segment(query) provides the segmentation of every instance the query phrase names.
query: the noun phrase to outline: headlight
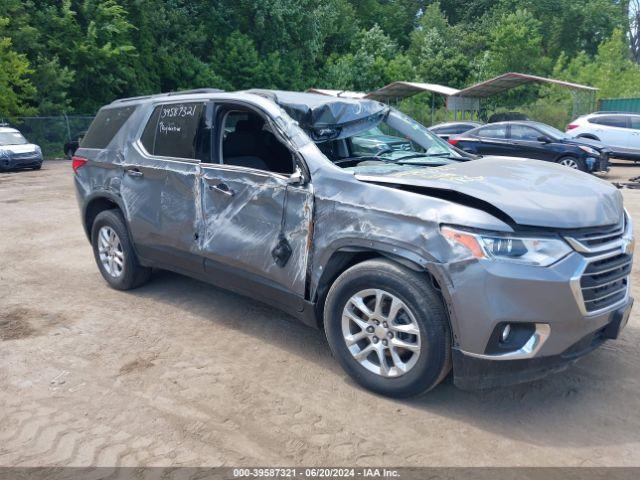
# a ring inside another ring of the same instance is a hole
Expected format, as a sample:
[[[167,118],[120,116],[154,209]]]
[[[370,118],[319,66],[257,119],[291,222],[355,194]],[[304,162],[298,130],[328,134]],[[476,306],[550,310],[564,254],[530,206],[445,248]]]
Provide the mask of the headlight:
[[[453,248],[457,249],[462,258],[471,258],[495,260],[543,267],[551,265],[569,254],[572,250],[567,243],[558,238],[538,237],[528,237],[494,233],[478,234],[445,226],[441,227],[441,233]]]
[[[585,152],[590,155],[595,156],[599,156],[600,154],[597,150],[591,147],[582,145],[579,145],[578,147]]]
[[[9,152],[5,150],[1,149],[0,150],[0,158],[8,158],[9,156]]]

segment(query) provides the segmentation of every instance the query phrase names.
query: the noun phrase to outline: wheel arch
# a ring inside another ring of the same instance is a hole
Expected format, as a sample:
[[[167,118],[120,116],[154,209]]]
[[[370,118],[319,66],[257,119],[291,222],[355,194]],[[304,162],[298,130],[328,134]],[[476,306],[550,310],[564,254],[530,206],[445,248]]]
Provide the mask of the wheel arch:
[[[98,214],[105,210],[118,209],[124,214],[124,210],[122,207],[121,200],[115,195],[109,192],[96,192],[87,198],[83,214],[83,224],[87,237],[91,242],[91,231],[93,223]]]
[[[424,259],[413,252],[401,250],[396,247],[384,244],[375,244],[370,246],[358,245],[345,245],[333,250],[329,257],[322,266],[322,273],[316,283],[311,285],[310,292],[310,298],[315,306],[315,314],[318,328],[323,329],[324,307],[326,296],[331,286],[340,275],[348,269],[362,262],[373,259],[386,259],[399,264],[414,271],[425,274],[425,279],[432,282],[434,286],[442,296],[440,284],[441,282],[428,266],[430,261]],[[443,297],[446,308],[447,303]]]

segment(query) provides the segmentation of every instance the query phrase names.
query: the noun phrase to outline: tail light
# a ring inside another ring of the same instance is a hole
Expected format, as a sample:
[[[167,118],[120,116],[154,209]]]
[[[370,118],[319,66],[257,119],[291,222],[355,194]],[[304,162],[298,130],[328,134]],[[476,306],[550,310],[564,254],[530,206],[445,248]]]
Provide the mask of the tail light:
[[[457,143],[460,141],[458,139],[454,139],[450,138],[449,140],[448,138],[448,143],[454,146],[458,144]]]
[[[578,127],[580,125],[574,124],[570,124],[568,125],[567,125],[566,129],[567,131]]]
[[[82,167],[87,163],[87,159],[86,159],[82,157],[73,156],[72,159],[72,168],[75,174],[76,172],[77,174],[77,170]]]

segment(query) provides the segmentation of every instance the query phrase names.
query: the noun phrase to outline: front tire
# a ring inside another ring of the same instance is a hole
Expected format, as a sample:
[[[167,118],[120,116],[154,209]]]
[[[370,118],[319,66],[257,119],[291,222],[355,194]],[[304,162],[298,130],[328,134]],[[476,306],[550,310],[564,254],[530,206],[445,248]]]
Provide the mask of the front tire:
[[[112,288],[119,290],[129,290],[142,285],[150,279],[151,269],[140,265],[134,251],[124,219],[119,210],[113,209],[100,212],[96,217],[93,223],[91,237],[95,260],[103,277]]]
[[[332,351],[345,371],[359,384],[375,392],[391,397],[404,398],[425,393],[436,386],[447,374],[451,367],[451,342],[449,324],[442,300],[425,275],[413,271],[387,260],[369,260],[352,267],[340,275],[329,290],[325,304],[324,325],[327,338]]]
[[[585,161],[581,159],[569,156],[565,156],[557,160],[558,164],[565,166],[585,172],[587,171],[587,167]]]

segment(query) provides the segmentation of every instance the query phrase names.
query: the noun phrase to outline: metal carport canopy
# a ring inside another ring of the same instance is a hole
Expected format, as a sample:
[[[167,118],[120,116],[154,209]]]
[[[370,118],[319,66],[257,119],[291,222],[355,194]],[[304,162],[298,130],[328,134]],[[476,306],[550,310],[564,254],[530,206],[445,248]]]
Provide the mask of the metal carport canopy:
[[[580,90],[596,92],[597,88],[579,84],[548,78],[533,75],[511,72],[499,76],[476,84],[459,91],[450,96],[481,98],[486,98],[493,95],[516,87],[528,83],[547,83],[561,86],[576,90]]]
[[[365,98],[378,100],[391,99],[397,99],[404,98],[415,95],[419,93],[428,92],[449,96],[456,94],[460,91],[454,88],[436,84],[413,82],[398,81],[389,84],[377,90],[368,93]]]

